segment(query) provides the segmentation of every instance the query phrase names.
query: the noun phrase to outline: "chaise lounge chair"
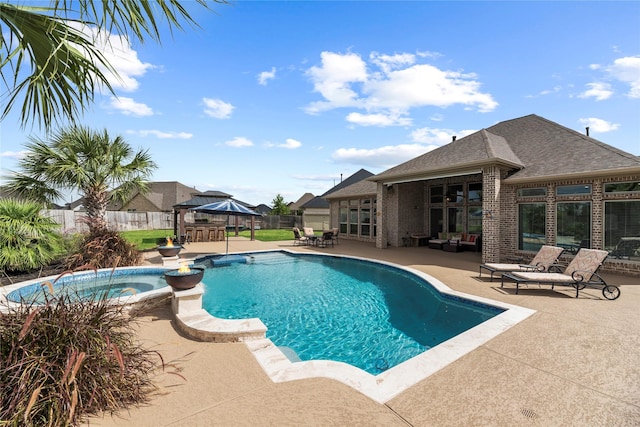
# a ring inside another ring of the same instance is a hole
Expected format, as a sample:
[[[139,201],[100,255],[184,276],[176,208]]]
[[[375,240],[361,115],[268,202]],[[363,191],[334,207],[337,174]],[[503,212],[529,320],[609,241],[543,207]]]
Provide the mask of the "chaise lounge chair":
[[[555,264],[564,250],[563,248],[554,246],[543,245],[529,264],[515,263],[491,263],[481,264],[479,268],[479,275],[481,278],[483,269],[491,273],[490,281],[493,281],[493,277],[496,272],[502,273],[504,272],[523,271],[540,272],[547,271],[550,266]]]
[[[519,284],[526,283],[551,284],[551,289],[554,289],[554,284],[570,286],[576,288],[576,298],[578,298],[579,291],[587,286],[602,287],[603,296],[607,299],[614,300],[620,296],[620,289],[616,286],[608,285],[602,277],[596,273],[608,255],[608,252],[603,250],[589,249],[581,248],[571,262],[562,273],[557,272],[553,272],[554,266],[550,267],[549,272],[522,272],[516,271],[502,274],[501,288],[506,278],[516,283],[516,294],[518,294]]]

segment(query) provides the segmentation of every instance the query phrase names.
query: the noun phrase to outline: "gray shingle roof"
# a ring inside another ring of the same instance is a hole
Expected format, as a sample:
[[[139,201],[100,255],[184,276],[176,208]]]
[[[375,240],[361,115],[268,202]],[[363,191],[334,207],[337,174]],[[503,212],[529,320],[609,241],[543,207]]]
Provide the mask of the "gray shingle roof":
[[[368,178],[374,176],[374,174],[364,169],[360,169],[360,170],[353,174],[336,185],[326,192],[319,197],[324,197],[334,192]]]
[[[344,198],[366,196],[375,195],[377,192],[377,184],[374,182],[366,179],[331,193],[325,197],[325,199]]]
[[[523,117],[505,121],[462,138],[385,171],[375,176],[370,180],[387,182],[397,180],[426,179],[431,176],[477,171],[480,167],[491,164],[499,164],[507,166],[516,171],[507,179],[511,181],[538,179],[588,173],[594,174],[629,168],[640,169],[640,158],[610,146],[585,135],[536,115],[529,115]]]
[[[320,196],[317,196],[300,206],[301,209],[313,208],[318,209],[330,208],[329,202]]]

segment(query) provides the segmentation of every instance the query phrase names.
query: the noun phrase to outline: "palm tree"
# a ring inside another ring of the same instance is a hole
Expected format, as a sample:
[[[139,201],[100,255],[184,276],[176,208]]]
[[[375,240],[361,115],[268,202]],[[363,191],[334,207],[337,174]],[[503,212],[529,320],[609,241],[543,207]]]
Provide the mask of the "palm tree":
[[[148,181],[156,167],[147,150],[134,152],[122,137],[118,136],[112,139],[106,130],[99,132],[83,127],[71,127],[52,134],[51,143],[32,137],[26,145],[27,154],[19,161],[20,172],[14,172],[8,178],[8,190],[16,196],[44,203],[51,203],[66,193],[76,190],[84,199],[84,204],[87,214],[87,224],[91,235],[99,234],[107,229],[105,213],[110,202],[125,202],[130,195],[137,191],[143,193],[148,191]]]
[[[33,202],[10,199],[1,199],[0,204],[0,270],[7,272],[24,272],[31,271],[46,265],[62,254],[63,248],[62,239],[58,232],[59,225],[53,219],[41,215],[42,204]]]
[[[32,121],[49,130],[54,123],[75,123],[77,117],[93,103],[94,91],[103,87],[115,94],[105,74],[117,74],[97,46],[97,37],[103,37],[106,31],[127,36],[128,40],[142,43],[148,38],[160,43],[159,25],[167,26],[170,31],[182,28],[182,21],[195,26],[196,22],[179,0],[87,0],[71,1],[50,0],[48,6],[42,2],[34,6],[5,2],[0,2],[0,78],[6,87],[2,90],[4,107],[0,120],[4,119],[20,97],[24,98],[21,109],[21,122],[23,126]],[[96,29],[94,39],[81,30],[88,27]],[[197,0],[195,4],[208,8],[207,0]],[[219,3],[226,3],[226,0],[212,0]]]

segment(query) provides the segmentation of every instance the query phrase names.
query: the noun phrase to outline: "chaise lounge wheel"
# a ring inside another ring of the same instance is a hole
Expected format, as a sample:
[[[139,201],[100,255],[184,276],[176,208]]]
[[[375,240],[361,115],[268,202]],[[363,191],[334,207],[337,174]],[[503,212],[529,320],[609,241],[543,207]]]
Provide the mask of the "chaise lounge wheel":
[[[620,290],[618,287],[614,286],[604,286],[603,290],[602,291],[604,297],[609,300],[613,300],[617,299],[620,295]]]

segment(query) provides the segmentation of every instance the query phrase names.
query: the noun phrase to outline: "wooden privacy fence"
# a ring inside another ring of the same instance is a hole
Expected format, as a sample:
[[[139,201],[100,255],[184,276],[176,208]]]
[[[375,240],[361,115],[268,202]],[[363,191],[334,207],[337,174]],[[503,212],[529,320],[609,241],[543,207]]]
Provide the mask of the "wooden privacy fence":
[[[137,212],[115,211],[106,211],[106,218],[109,228],[118,231],[148,230],[151,229],[173,229],[173,213],[167,212]],[[61,232],[65,233],[84,232],[88,231],[85,212],[66,210],[45,210],[43,214],[52,218],[61,226]]]
[[[138,212],[116,211],[106,211],[106,219],[110,229],[118,231],[125,231],[159,229],[174,229],[174,216],[172,212]],[[52,218],[60,225],[62,233],[87,232],[88,228],[85,221],[86,212],[67,210],[44,210],[43,214]],[[302,227],[302,217],[290,215],[284,216],[265,216],[258,218],[257,225],[264,229],[275,229],[290,228],[295,226]],[[185,214],[185,222],[191,223],[196,221],[193,211]],[[248,227],[250,223],[249,217],[240,217],[240,224]],[[234,224],[234,220],[231,216],[229,224]]]

